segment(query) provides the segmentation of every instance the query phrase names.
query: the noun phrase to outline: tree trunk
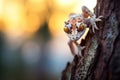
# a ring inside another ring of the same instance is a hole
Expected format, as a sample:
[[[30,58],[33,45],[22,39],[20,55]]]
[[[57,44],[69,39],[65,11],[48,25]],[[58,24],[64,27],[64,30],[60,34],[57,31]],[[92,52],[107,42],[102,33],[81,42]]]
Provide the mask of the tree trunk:
[[[72,66],[71,70],[69,70],[69,73],[71,73],[71,76],[68,76],[72,79],[70,80],[120,80],[120,5],[119,7],[120,3],[119,0],[97,0],[97,4],[94,10],[97,17],[101,15],[103,16],[102,22],[97,23],[98,28],[99,26],[99,31],[95,31],[97,32],[94,34],[90,31],[85,41],[84,41],[81,43],[86,45],[86,48],[83,53],[88,55],[83,59],[83,63],[79,63],[81,62],[81,58],[78,58],[76,55],[73,61],[71,66]],[[81,71],[81,67],[85,66],[88,65],[86,69],[86,71],[85,75],[81,76],[82,70]],[[81,78],[81,77],[85,77],[86,78]],[[86,65],[81,65],[84,64]],[[66,79],[61,79],[64,80]],[[92,57],[89,57],[90,56]]]
[[[99,45],[96,51],[96,55],[94,59],[94,64],[90,64],[92,65],[92,69],[88,72],[90,72],[90,75],[89,75],[87,80],[120,80],[120,67],[119,69],[120,65],[120,5],[119,7],[120,3],[119,0],[98,0],[97,3],[95,10],[95,12],[97,16],[101,15],[104,16],[103,22],[98,24],[100,30],[99,31],[97,35],[98,35],[98,45]]]

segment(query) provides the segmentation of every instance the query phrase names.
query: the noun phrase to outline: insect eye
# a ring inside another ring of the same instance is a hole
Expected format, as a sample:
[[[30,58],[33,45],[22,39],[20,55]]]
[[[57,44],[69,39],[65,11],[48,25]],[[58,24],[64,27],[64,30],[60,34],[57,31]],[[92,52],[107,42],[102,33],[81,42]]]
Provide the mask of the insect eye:
[[[83,24],[84,23],[82,23],[78,25],[78,32],[83,31],[85,27]]]
[[[64,27],[64,32],[69,33],[70,33],[70,29],[68,27]]]

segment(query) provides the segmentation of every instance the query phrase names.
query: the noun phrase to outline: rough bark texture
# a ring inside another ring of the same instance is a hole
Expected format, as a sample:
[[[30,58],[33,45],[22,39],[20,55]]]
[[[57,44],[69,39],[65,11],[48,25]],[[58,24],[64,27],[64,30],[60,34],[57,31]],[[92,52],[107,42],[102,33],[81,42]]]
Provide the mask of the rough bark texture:
[[[99,26],[99,31],[98,31],[94,34],[90,32],[90,33],[87,37],[85,41],[84,41],[81,43],[86,45],[86,48],[83,53],[85,54],[85,58],[84,59],[86,59],[89,54],[91,54],[93,55],[91,59],[90,60],[89,68],[87,72],[87,76],[83,79],[79,76],[81,76],[81,70],[80,72],[81,66],[83,66],[81,62],[81,58],[80,58],[76,56],[75,57],[72,63],[71,67],[72,67],[70,71],[69,69],[69,73],[71,73],[71,75],[67,76],[71,78],[71,80],[120,80],[120,4],[119,0],[97,0],[97,4],[95,8],[95,12],[96,16],[98,16],[102,15],[104,18],[102,19],[103,21],[99,23],[97,23],[98,28]],[[68,80],[66,79],[61,79],[64,80]],[[84,63],[85,60],[83,60]]]
[[[96,54],[94,61],[94,64],[91,65],[93,66],[92,69],[90,71],[90,75],[89,75],[87,80],[120,80],[120,67],[119,69],[120,65],[120,8],[119,4],[120,4],[119,0],[98,0],[97,3],[97,5],[95,9],[95,12],[97,16],[102,15],[104,16],[103,22],[98,24],[100,30],[99,31],[97,35],[98,35],[98,45],[99,45],[96,51],[97,51]]]

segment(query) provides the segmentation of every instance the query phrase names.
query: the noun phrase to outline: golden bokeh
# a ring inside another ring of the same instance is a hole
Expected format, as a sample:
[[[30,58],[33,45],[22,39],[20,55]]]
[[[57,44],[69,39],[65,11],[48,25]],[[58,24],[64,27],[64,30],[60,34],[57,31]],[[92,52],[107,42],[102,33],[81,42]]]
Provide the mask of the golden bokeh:
[[[7,34],[12,36],[13,37],[18,36],[22,35],[25,36],[33,34],[40,28],[42,24],[46,21],[48,22],[49,28],[50,31],[53,36],[58,36],[56,35],[61,34],[63,33],[64,21],[67,20],[69,13],[80,13],[81,11],[81,6],[84,5],[88,6],[91,10],[93,9],[96,4],[96,0],[50,0],[52,1],[48,0],[0,0],[0,30],[1,30]],[[14,33],[14,36],[13,35]],[[24,35],[25,34],[27,35]]]
[[[51,15],[49,22],[49,28],[52,35],[57,36],[58,34],[62,34],[63,32],[64,20],[68,20],[66,19],[67,17],[67,15],[63,14],[60,12],[55,12],[55,13]]]

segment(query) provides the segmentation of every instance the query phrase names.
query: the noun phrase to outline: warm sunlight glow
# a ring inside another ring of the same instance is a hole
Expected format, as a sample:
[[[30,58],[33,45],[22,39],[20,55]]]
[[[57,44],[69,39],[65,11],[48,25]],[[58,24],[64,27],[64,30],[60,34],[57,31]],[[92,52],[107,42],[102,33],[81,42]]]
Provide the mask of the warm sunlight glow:
[[[2,18],[3,10],[4,4],[4,0],[0,0],[0,18]]]
[[[24,9],[23,11],[24,8],[19,4],[11,2],[8,3],[7,2],[4,8],[4,16],[3,14],[5,23],[5,30],[7,34],[8,32],[9,36],[11,35],[12,36],[18,36],[22,33],[20,23],[21,25],[24,20],[25,19],[23,15],[24,13]]]
[[[58,6],[59,4],[62,8],[63,5],[64,7],[69,5],[75,2],[77,0],[56,0],[54,1],[58,3]]]
[[[40,27],[40,24],[41,26],[43,22],[42,19],[43,21],[43,16],[39,16],[36,14],[29,14],[27,17],[27,22],[25,23],[27,23],[26,27],[24,27],[25,32],[32,33],[36,32]]]
[[[12,1],[8,0],[4,1],[5,0],[0,0],[0,20],[3,20],[5,24],[4,26],[6,27],[0,27],[8,36],[12,38],[15,37],[22,36],[24,37],[31,34],[31,33],[35,33],[39,28],[41,24],[42,25],[44,21],[44,12],[46,7],[44,6],[46,6],[44,0],[30,0],[23,2],[25,1],[14,0],[10,0]],[[27,35],[24,35],[25,34]]]
[[[58,34],[62,34],[63,33],[63,29],[64,23],[63,21],[67,18],[67,15],[64,15],[59,12],[57,12],[53,14],[50,18],[49,23],[49,27],[50,31],[53,36],[57,36]]]
[[[49,26],[48,26],[50,31],[53,36],[64,33],[63,29],[64,25],[64,21],[67,20],[69,14],[72,13],[81,13],[81,6],[84,5],[91,9],[92,11],[96,4],[96,0],[50,0],[52,1],[46,0],[12,0],[0,0],[0,22],[1,20],[4,24],[4,27],[2,24],[2,28],[0,25],[0,30],[1,30],[10,36],[12,36],[13,37],[22,35],[25,36],[33,34],[38,30],[45,21],[48,21]],[[24,35],[25,34],[27,35]]]
[[[44,12],[46,9],[45,0],[28,0],[27,4],[26,5],[27,8],[29,12],[38,13]]]

